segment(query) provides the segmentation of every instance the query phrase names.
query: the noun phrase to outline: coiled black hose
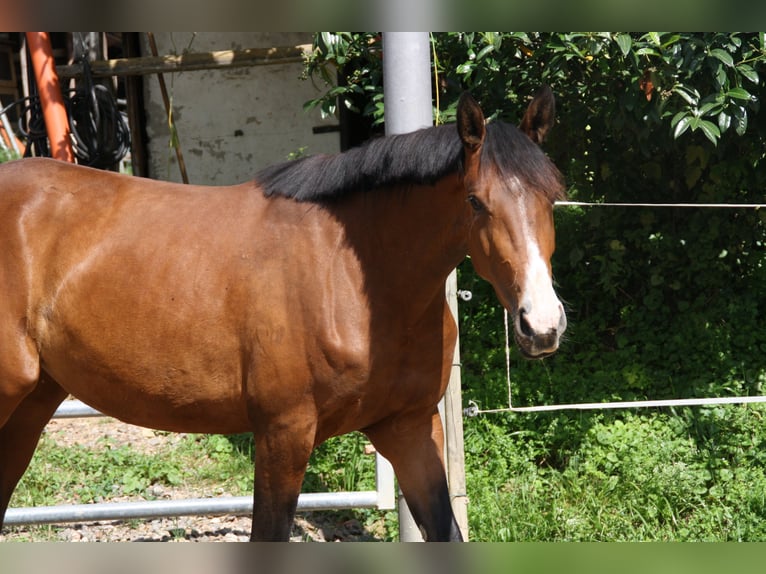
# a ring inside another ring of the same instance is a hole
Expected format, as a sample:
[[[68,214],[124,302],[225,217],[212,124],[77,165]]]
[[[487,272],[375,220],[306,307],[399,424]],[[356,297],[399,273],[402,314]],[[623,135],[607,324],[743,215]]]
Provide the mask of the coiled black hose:
[[[130,132],[125,116],[121,113],[111,92],[105,86],[93,83],[89,64],[85,56],[81,60],[84,74],[83,81],[78,85],[73,96],[68,101],[68,109],[73,151],[81,164],[104,169],[115,165],[130,151]]]
[[[127,155],[130,149],[130,131],[124,114],[119,111],[117,103],[111,92],[104,86],[93,83],[88,60],[82,57],[83,78],[74,91],[64,97],[68,115],[72,148],[79,164],[104,169],[112,168]],[[20,134],[26,142],[24,157],[37,156],[50,157],[50,151],[43,114],[38,95],[34,94],[7,105],[0,113],[4,114],[12,107],[19,106],[18,127]]]

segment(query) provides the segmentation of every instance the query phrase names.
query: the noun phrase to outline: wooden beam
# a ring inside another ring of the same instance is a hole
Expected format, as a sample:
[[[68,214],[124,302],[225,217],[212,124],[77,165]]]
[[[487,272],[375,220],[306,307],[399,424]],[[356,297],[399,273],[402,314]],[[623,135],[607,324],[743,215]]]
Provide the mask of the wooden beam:
[[[142,177],[148,177],[148,159],[147,150],[146,115],[144,107],[144,78],[140,76],[127,76],[124,80],[128,120],[131,136],[131,159],[133,174]],[[123,53],[127,58],[136,57],[140,54],[140,33],[136,32],[122,33],[122,41]]]
[[[90,63],[92,76],[98,77],[142,75],[213,69],[245,67],[303,62],[305,55],[311,52],[312,46],[308,44],[295,46],[190,53],[186,54],[112,59],[104,61],[94,61]],[[70,65],[56,66],[60,78],[76,78],[83,75],[82,64],[77,63]]]

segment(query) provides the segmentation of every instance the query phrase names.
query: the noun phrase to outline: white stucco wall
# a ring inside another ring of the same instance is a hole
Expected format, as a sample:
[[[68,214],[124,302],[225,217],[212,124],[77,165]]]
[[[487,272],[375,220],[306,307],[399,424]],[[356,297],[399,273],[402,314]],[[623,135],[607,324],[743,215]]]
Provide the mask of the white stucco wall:
[[[339,136],[337,132],[313,134],[312,127],[338,124],[336,119],[322,120],[317,110],[309,114],[303,110],[303,104],[317,94],[317,89],[311,81],[301,79],[302,63],[216,70],[192,71],[164,75],[172,102],[174,117],[190,183],[220,185],[247,181],[260,168],[285,160],[290,153],[306,147],[306,153],[336,153],[339,149]],[[311,44],[311,35],[306,33],[195,33],[155,33],[159,54],[227,50]],[[149,176],[156,179],[182,181],[174,150],[170,148],[170,134],[157,76],[146,76],[144,85],[148,136]]]

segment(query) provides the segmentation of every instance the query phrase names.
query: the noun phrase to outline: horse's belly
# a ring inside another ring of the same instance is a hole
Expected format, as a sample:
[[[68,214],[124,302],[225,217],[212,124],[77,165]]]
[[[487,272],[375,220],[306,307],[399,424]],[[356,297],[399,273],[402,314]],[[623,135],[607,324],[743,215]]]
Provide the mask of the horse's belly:
[[[44,358],[44,368],[61,386],[78,399],[106,414],[131,424],[169,431],[211,433],[236,433],[250,431],[245,405],[240,392],[228,381],[213,373],[201,373],[193,374],[170,371],[161,373],[144,368],[132,377],[116,369],[110,373],[109,365],[101,364],[98,373],[87,365],[81,365],[70,359],[63,362],[54,358],[50,365]]]
[[[71,365],[64,372],[45,366],[57,382],[75,397],[103,413],[131,424],[162,430],[181,432],[220,433],[227,434],[245,432],[251,429],[242,398],[227,391],[226,385],[208,380],[203,381],[195,379],[171,381],[154,378],[148,375],[142,381],[110,378],[84,370],[75,373]]]
[[[116,315],[112,326],[93,324],[64,314],[46,324],[44,336],[39,337],[42,368],[72,395],[95,408],[128,423],[170,431],[224,433],[243,432],[250,429],[242,388],[241,361],[234,342],[222,331],[213,336],[208,329],[196,329],[190,324],[178,324],[173,331],[149,324],[142,328],[137,324],[120,324]]]

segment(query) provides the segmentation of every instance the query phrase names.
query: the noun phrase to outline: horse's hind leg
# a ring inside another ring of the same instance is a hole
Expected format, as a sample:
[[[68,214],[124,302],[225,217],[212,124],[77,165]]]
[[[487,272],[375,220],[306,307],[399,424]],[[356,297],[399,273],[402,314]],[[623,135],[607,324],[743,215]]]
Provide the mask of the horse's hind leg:
[[[364,430],[379,452],[390,461],[395,471],[399,485],[416,522],[423,532],[426,541],[462,541],[462,536],[452,510],[443,460],[444,433],[438,411],[430,414],[411,415],[382,423]]]
[[[8,417],[6,422],[0,429],[0,531],[2,528],[4,515],[15,487],[27,468],[37,445],[41,433],[60,403],[66,398],[67,394],[53,379],[43,372],[37,384]]]

